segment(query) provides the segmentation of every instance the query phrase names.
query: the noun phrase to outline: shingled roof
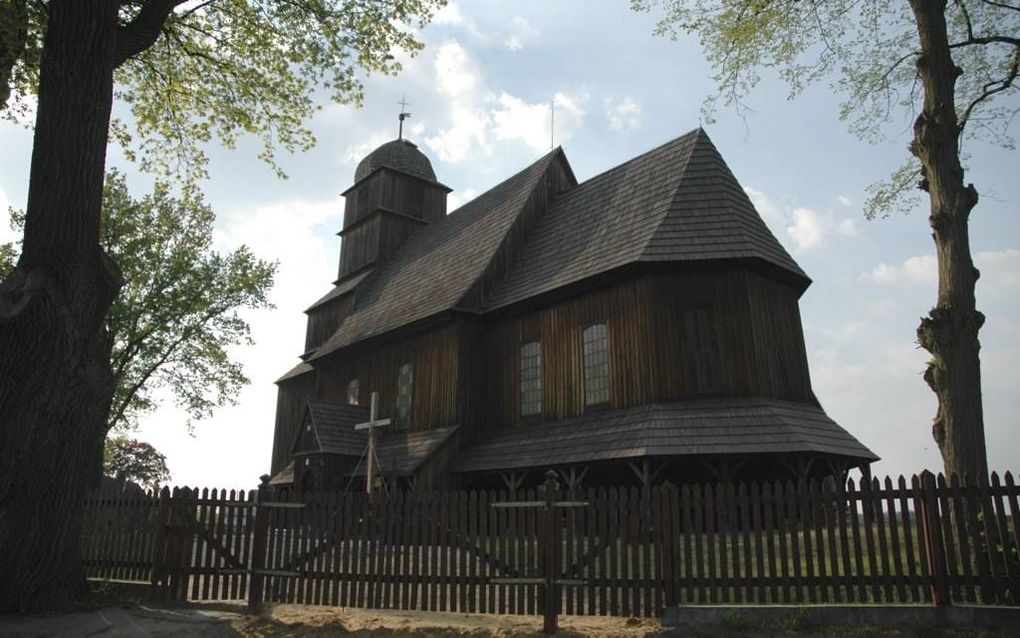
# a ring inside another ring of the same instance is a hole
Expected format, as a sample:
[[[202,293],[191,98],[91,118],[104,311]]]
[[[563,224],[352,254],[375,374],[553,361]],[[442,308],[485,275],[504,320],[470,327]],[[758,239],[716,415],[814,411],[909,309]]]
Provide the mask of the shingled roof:
[[[556,195],[526,233],[527,240],[513,254],[501,255],[497,252],[554,161],[560,161],[570,170],[563,153],[558,149],[445,217],[414,232],[395,255],[359,282],[355,308],[328,340],[305,359],[310,362],[359,341],[457,307],[483,311],[502,307],[633,263],[741,260],[764,264],[805,288],[811,281],[770,232],[705,132],[700,128]],[[475,290],[490,264],[504,259],[509,265],[504,275],[486,290],[480,301],[469,300],[468,291]],[[335,289],[317,304],[341,294]],[[302,372],[294,369],[285,378]]]
[[[849,433],[829,418],[820,407],[800,403],[763,399],[714,399],[666,404],[658,404],[600,413],[554,423],[499,429],[483,441],[464,450],[460,455],[455,471],[468,472],[551,466],[657,456],[720,455],[763,453],[823,453],[845,458],[873,461],[879,458]]]
[[[360,458],[366,452],[368,441],[367,431],[355,431],[354,426],[369,420],[369,407],[309,399],[307,406],[310,427],[318,445],[316,452]],[[380,472],[387,474],[395,473],[400,476],[411,476],[422,463],[440,448],[457,430],[457,426],[450,426],[423,432],[385,432],[377,438],[376,450]],[[347,476],[363,476],[365,471],[361,463],[348,472]],[[287,469],[279,475],[279,482],[285,480]],[[290,466],[290,481],[293,482],[293,467]]]
[[[365,406],[343,404],[311,399],[307,403],[309,422],[319,447],[318,451],[325,453],[352,456],[361,456],[365,451],[368,439],[367,433],[353,430],[355,425],[369,420],[369,408]]]
[[[378,472],[383,475],[412,476],[426,459],[437,451],[457,430],[457,425],[420,432],[389,434],[379,438],[376,449],[378,464]],[[365,464],[361,463],[353,467],[345,476],[364,476],[366,472]]]
[[[721,259],[756,258],[770,263],[809,283],[807,276],[775,239],[705,133],[700,128],[588,180],[559,197],[539,221],[507,276],[499,283],[487,301],[488,308],[504,306],[630,263],[658,261],[684,262]]]
[[[436,182],[436,176],[429,160],[418,148],[415,144],[407,140],[399,139],[384,144],[377,148],[359,162],[355,172],[355,182],[362,180],[378,168],[387,167],[432,182]]]

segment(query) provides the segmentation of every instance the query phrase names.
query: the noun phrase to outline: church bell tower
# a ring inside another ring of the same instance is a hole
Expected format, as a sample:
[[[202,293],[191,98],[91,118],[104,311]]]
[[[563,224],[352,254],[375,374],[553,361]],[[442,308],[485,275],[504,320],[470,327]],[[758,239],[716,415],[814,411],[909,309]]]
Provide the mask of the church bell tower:
[[[403,118],[410,114],[401,113],[401,130],[400,137],[377,148],[358,164],[353,185],[342,194],[345,198],[343,229],[339,233],[342,239],[338,281],[354,276],[386,260],[394,254],[408,235],[421,226],[441,219],[446,213],[446,198],[451,189],[437,181],[429,159],[411,142],[402,137]]]

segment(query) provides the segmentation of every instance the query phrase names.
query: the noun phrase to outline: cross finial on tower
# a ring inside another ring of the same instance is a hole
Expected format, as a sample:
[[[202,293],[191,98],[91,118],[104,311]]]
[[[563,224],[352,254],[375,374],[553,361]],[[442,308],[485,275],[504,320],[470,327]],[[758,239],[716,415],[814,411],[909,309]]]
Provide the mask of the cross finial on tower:
[[[403,124],[405,119],[411,116],[411,113],[406,111],[406,107],[410,105],[410,103],[406,102],[406,98],[402,98],[400,102],[401,110],[398,116],[399,120],[398,139],[403,139]]]

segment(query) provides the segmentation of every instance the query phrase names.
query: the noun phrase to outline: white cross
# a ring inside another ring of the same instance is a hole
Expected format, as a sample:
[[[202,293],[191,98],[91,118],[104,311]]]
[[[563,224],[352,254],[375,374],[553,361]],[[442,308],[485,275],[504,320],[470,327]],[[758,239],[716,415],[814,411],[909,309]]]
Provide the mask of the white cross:
[[[376,452],[375,432],[376,428],[386,426],[391,424],[391,419],[378,419],[378,391],[371,392],[370,407],[370,417],[369,421],[357,424],[353,427],[356,431],[368,429],[369,433],[369,440],[367,457],[366,480],[366,492],[371,495],[373,491],[374,480],[375,476]]]

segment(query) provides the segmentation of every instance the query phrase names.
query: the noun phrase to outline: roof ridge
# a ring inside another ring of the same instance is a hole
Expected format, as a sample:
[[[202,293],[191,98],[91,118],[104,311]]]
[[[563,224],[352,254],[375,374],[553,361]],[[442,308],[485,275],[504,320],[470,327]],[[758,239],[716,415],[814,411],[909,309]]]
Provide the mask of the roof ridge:
[[[577,187],[583,187],[594,181],[604,177],[609,173],[624,169],[631,164],[644,158],[666,147],[684,142],[690,137],[700,137],[700,135],[707,135],[703,129],[699,127],[669,140],[635,156],[628,160],[608,168],[596,174],[577,184]]]

